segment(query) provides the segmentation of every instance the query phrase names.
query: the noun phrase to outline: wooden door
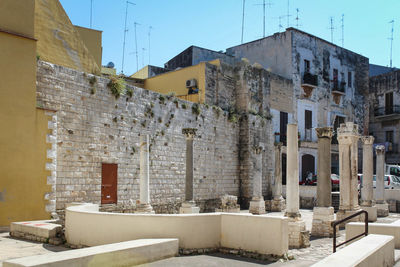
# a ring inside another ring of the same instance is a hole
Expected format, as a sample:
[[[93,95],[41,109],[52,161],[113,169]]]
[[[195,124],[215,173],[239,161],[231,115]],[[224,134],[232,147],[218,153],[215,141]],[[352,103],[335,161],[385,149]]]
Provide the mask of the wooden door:
[[[101,196],[101,204],[110,204],[117,203],[117,179],[118,165],[114,164],[102,163],[102,175]]]

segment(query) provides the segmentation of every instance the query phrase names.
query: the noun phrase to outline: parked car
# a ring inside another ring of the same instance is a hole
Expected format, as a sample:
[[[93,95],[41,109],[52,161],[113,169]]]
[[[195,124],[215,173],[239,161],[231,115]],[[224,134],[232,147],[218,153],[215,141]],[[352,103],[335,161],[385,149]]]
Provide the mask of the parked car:
[[[396,175],[394,176],[400,177],[400,166],[396,165],[385,165],[385,174]]]
[[[385,189],[400,189],[400,181],[399,177],[398,177],[394,175],[388,175],[386,174],[384,178],[384,181]],[[376,188],[376,175],[373,175],[373,187]]]
[[[339,190],[339,180],[340,180],[338,175],[336,174],[331,174],[331,177],[332,191],[336,191]],[[306,179],[305,181],[301,181],[300,180],[299,185],[307,185],[316,186],[317,184],[317,175],[313,175],[312,178],[313,179]]]

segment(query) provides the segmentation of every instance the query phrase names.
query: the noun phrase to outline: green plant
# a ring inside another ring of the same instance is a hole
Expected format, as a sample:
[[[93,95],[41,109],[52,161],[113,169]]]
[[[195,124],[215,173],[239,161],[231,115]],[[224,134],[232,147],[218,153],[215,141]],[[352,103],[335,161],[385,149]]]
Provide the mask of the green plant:
[[[173,102],[176,106],[176,108],[179,108],[179,101],[176,99],[175,98]]]
[[[141,124],[142,127],[146,127],[147,122],[146,121],[142,121]]]
[[[238,115],[235,113],[228,113],[228,121],[232,122],[233,123],[239,122],[238,121]]]
[[[126,90],[126,94],[130,99],[133,95],[133,89],[131,88],[127,88]]]
[[[251,108],[249,108],[248,111],[248,113],[254,115],[258,115],[257,111],[255,109]]]
[[[205,108],[208,109],[209,109],[209,105],[208,104],[204,104]]]
[[[96,88],[94,87],[92,87],[90,91],[90,92],[93,96],[96,92]]]
[[[175,92],[171,92],[167,94],[167,99],[169,100],[175,97]]]
[[[118,120],[117,116],[116,118],[115,116],[113,119],[113,123],[114,121],[116,123]]]
[[[150,107],[153,108],[154,107],[154,103],[150,103]]]
[[[174,114],[172,114],[174,113],[170,114],[170,120],[174,118]]]
[[[218,119],[218,116],[219,118],[221,111],[222,113],[222,109],[218,106],[213,106],[213,110],[216,114]]]
[[[181,103],[183,104],[181,105],[182,109],[187,109],[187,105],[185,103]]]
[[[166,135],[165,134],[164,130],[162,130],[161,133],[162,136]]]
[[[94,75],[90,77],[89,79],[89,83],[92,87],[97,81],[96,75],[95,77]]]
[[[36,60],[39,61],[40,60],[40,56],[37,52],[36,56]]]
[[[195,102],[192,106],[192,113],[197,116],[200,115],[201,112],[200,105],[196,103]]]
[[[109,83],[107,85],[111,92],[115,97],[117,99],[125,92],[126,86],[125,80],[122,77],[112,76],[111,75]]]

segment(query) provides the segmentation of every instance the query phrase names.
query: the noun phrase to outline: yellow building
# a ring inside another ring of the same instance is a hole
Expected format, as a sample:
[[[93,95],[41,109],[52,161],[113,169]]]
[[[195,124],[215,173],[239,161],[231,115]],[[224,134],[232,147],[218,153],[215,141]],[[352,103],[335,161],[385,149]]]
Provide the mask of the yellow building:
[[[0,69],[2,78],[0,85],[0,121],[1,125],[0,138],[0,226],[7,226],[12,221],[50,218],[46,208],[45,194],[52,190],[47,184],[47,178],[51,172],[44,170],[47,162],[46,152],[48,147],[46,140],[48,118],[43,110],[36,108],[36,52],[37,42],[34,35],[34,16],[35,0],[0,0]]]
[[[189,101],[199,103],[204,103],[205,97],[205,88],[206,62],[201,62],[199,64],[161,74],[144,80],[144,88],[146,89],[164,94],[174,93],[177,97]],[[210,61],[208,63],[218,66],[220,65],[220,61],[219,59]]]

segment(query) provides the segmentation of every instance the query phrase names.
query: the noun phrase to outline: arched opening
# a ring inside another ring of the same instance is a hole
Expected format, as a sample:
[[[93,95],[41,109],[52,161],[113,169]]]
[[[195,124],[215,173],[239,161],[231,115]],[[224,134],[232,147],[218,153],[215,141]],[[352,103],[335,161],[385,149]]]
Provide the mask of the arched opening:
[[[302,181],[306,181],[305,180],[309,172],[313,174],[314,176],[315,172],[315,158],[314,156],[309,154],[306,154],[302,156],[302,173],[301,178],[302,176]]]

